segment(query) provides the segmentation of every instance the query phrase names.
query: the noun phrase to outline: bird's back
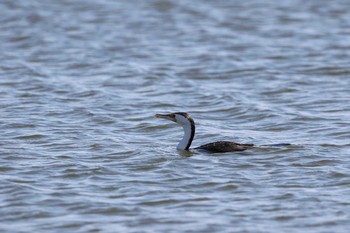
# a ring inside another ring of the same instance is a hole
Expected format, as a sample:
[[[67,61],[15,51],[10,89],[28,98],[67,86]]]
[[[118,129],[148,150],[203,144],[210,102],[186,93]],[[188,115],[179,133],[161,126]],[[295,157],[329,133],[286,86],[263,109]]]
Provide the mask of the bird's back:
[[[227,141],[216,141],[218,142],[214,142],[199,146],[194,149],[204,150],[215,153],[225,152],[242,151],[254,146],[253,144],[243,144]]]

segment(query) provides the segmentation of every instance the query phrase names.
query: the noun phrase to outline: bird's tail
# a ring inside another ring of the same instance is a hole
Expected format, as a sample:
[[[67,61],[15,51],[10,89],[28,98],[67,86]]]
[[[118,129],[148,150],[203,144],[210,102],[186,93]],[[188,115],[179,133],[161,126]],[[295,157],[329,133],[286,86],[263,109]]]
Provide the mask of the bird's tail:
[[[277,147],[285,147],[293,145],[289,143],[277,143],[279,144],[274,144],[260,145],[262,146]]]

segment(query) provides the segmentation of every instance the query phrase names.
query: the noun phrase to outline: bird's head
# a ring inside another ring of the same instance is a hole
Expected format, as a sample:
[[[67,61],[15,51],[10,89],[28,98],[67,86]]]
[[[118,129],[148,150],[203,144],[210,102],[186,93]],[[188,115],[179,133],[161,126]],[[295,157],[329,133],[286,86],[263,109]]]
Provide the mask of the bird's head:
[[[185,125],[193,123],[193,120],[189,114],[184,112],[174,112],[176,113],[164,114],[156,114],[155,117],[165,119],[170,120],[177,123],[177,124],[181,125]]]

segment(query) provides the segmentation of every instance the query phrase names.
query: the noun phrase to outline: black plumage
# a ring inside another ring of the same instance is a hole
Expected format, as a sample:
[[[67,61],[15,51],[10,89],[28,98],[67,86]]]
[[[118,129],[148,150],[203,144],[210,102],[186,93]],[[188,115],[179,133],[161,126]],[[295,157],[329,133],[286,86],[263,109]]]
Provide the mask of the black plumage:
[[[245,144],[237,143],[229,141],[216,141],[218,142],[214,142],[199,146],[193,149],[204,150],[214,153],[219,153],[237,151],[243,151],[254,146],[254,144]]]

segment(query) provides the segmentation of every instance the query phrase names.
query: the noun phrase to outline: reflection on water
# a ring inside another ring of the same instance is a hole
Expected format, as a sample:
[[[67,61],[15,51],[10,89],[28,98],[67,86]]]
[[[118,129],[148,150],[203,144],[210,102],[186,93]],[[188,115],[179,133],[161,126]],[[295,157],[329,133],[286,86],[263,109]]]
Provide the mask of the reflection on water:
[[[194,1],[188,2],[169,0],[135,1],[58,1],[52,2],[3,0],[0,4],[0,59],[0,123],[1,218],[0,230],[8,232],[34,231],[115,232],[184,232],[188,231],[211,232],[347,232],[349,228],[349,145],[350,84],[349,53],[350,4],[346,1],[234,1]],[[175,149],[183,130],[170,122],[159,122],[153,117],[156,112],[189,111],[196,121],[195,146],[217,140],[230,140],[264,145],[289,141],[293,146],[280,148],[262,147],[241,152],[213,155],[197,152],[180,152]]]

